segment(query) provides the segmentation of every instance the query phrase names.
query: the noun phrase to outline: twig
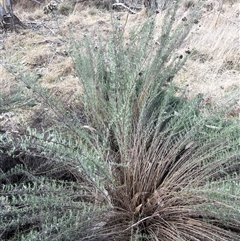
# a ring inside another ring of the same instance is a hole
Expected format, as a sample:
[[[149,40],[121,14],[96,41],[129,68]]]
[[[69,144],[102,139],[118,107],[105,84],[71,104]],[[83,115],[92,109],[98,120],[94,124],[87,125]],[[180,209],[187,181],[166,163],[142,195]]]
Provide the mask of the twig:
[[[112,4],[113,8],[115,6],[120,6],[126,9],[132,13],[135,14],[137,14],[137,12],[133,10],[129,7],[122,3],[116,3]]]
[[[39,1],[35,0],[30,0],[39,4],[41,4]]]
[[[142,219],[132,225],[123,231],[124,232],[136,226],[140,223],[146,220],[155,216],[159,216],[157,215],[151,215],[153,216],[149,216]]]
[[[51,28],[44,24],[43,25],[43,26],[51,31],[54,36],[55,34],[55,33]]]
[[[226,19],[230,22],[235,24],[240,25],[240,23],[232,20],[225,16],[224,14],[220,13],[221,16]]]

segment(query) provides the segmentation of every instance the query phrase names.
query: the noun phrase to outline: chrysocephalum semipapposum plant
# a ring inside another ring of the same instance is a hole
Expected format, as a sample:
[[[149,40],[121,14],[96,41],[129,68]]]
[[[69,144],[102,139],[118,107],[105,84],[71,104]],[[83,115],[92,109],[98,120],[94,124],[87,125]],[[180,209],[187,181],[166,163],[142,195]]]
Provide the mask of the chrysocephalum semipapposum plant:
[[[21,159],[21,165],[7,171],[0,177],[2,182],[1,193],[3,197],[0,201],[3,207],[0,234],[6,239],[20,237],[20,240],[88,240],[129,241],[146,240],[177,241],[181,240],[202,241],[222,241],[239,240],[240,227],[239,168],[239,141],[240,126],[238,120],[225,120],[215,114],[207,115],[199,109],[200,99],[184,100],[171,81],[185,63],[187,55],[175,57],[175,52],[181,45],[191,29],[197,9],[193,9],[188,17],[188,23],[175,24],[176,4],[166,12],[161,31],[156,28],[154,18],[148,19],[144,25],[135,30],[125,40],[124,29],[114,22],[112,35],[99,37],[97,44],[89,35],[78,41],[73,38],[71,51],[80,83],[83,89],[78,108],[71,110],[37,83],[24,76],[20,79],[29,86],[40,101],[51,109],[56,126],[38,131],[30,128],[24,133],[6,135],[1,140],[5,147],[12,146],[12,155]],[[17,180],[14,185],[8,180]],[[20,178],[10,179],[11,175]]]
[[[226,187],[233,185],[235,191],[239,185],[239,126],[219,120],[215,120],[213,116],[204,116],[199,110],[199,99],[185,101],[177,97],[171,81],[174,76],[184,64],[186,58],[171,58],[176,48],[180,46],[189,31],[190,26],[175,25],[174,18],[177,8],[169,10],[163,25],[159,40],[153,40],[155,28],[154,21],[147,22],[140,31],[132,35],[127,44],[117,26],[111,40],[100,39],[97,49],[88,37],[81,43],[75,43],[75,59],[80,81],[84,87],[83,104],[90,125],[99,132],[101,143],[104,147],[101,151],[102,158],[107,162],[114,182],[104,184],[112,207],[112,212],[108,213],[104,231],[106,240],[239,240],[239,193],[233,193]]]

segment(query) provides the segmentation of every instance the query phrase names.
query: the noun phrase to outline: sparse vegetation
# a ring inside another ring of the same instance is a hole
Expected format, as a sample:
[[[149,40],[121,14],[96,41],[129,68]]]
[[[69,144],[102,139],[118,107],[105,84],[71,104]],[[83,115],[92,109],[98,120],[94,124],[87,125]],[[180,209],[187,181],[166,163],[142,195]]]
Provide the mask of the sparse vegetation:
[[[240,240],[240,169],[239,165],[240,151],[240,128],[238,116],[228,116],[225,105],[219,105],[217,110],[206,108],[203,95],[196,95],[191,98],[179,86],[184,66],[188,66],[190,61],[199,61],[199,56],[203,51],[193,51],[186,44],[199,11],[189,5],[189,13],[185,16],[188,21],[178,21],[178,7],[167,9],[159,29],[158,18],[148,18],[140,24],[137,16],[138,27],[125,25],[117,19],[112,18],[111,24],[96,19],[98,26],[102,26],[102,32],[84,34],[76,36],[75,25],[68,24],[68,37],[63,37],[67,30],[63,28],[51,28],[51,34],[62,34],[61,41],[67,43],[68,47],[58,48],[59,42],[56,37],[48,37],[46,42],[39,41],[39,35],[30,40],[30,46],[22,46],[25,52],[33,49],[19,66],[19,60],[22,56],[21,50],[1,56],[1,63],[8,72],[14,75],[20,89],[20,98],[10,99],[9,103],[18,103],[19,109],[25,113],[34,109],[22,104],[26,103],[26,97],[37,105],[32,118],[15,131],[0,126],[0,240],[86,240],[91,241],[104,240],[145,241],[149,240],[173,241],[202,240],[236,241]],[[6,108],[12,110],[13,105],[6,105],[5,97],[8,89],[0,89],[0,111]],[[62,69],[55,72],[56,78],[50,78],[43,69],[47,67],[53,71],[55,65]],[[235,108],[232,104],[237,97],[233,90],[234,97],[228,102],[227,108]],[[49,48],[49,52],[42,46],[44,42]],[[71,91],[67,90],[66,82],[70,87]],[[208,51],[206,61],[210,61]],[[75,81],[70,86],[73,77]],[[73,92],[73,87],[78,90]]]

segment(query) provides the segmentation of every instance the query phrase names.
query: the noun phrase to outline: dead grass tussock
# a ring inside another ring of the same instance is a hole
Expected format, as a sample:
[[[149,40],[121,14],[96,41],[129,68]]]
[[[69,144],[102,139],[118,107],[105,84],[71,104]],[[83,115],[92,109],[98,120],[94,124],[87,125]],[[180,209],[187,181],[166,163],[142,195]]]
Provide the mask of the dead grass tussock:
[[[15,53],[16,55],[19,52],[21,52],[21,50],[20,46],[24,47],[25,45],[25,41],[26,37],[22,35],[9,34],[9,36],[6,36],[8,37],[4,39],[4,46],[6,51],[2,56],[6,53],[7,54],[9,54],[10,53],[11,55]]]
[[[47,46],[40,46],[33,48],[28,51],[26,56],[25,59],[25,63],[27,66],[28,64],[30,68],[41,67],[45,67],[51,62],[53,55],[53,54],[49,49]]]
[[[186,88],[187,93],[186,93],[188,97],[192,97],[198,94],[204,94],[204,98],[208,99],[207,103],[214,101],[212,100],[218,101],[231,90],[235,89],[236,91],[240,88],[239,83],[239,71],[226,71],[222,73],[218,71],[221,70],[222,63],[220,63],[216,69],[216,63],[212,64],[211,62],[197,63],[193,61],[189,61],[185,67],[185,68],[181,70],[175,80],[178,85],[182,88]],[[207,64],[209,64],[207,68]]]
[[[4,93],[10,93],[11,87],[16,83],[15,76],[14,76],[7,71],[4,67],[0,65],[0,81],[1,91],[4,91]]]
[[[74,8],[73,10],[73,5],[69,2],[61,2],[60,4],[59,2],[58,9],[58,13],[62,15],[68,16],[72,11],[73,13]]]
[[[24,42],[27,45],[25,46],[31,48],[33,47],[40,43],[44,43],[45,35],[44,37],[41,33],[30,31],[29,36],[28,34],[29,38],[26,38]]]
[[[49,71],[46,73],[45,72],[43,76],[40,80],[46,83],[55,83],[59,82],[60,72],[56,70],[52,71],[53,72]]]
[[[51,62],[47,67],[46,72],[41,79],[41,81],[48,83],[57,83],[62,81],[65,77],[69,78],[72,75],[74,75],[74,64],[71,58],[64,58],[63,61],[61,61],[58,63],[51,64]]]
[[[61,75],[65,76],[68,75],[73,75],[74,73],[74,64],[72,60],[73,59],[69,57],[66,59],[57,66],[61,71]]]
[[[191,41],[191,45],[195,45],[199,52],[202,52],[206,54],[211,58],[219,59],[220,58],[234,58],[237,53],[238,55],[237,49],[238,51],[238,42],[236,33],[238,32],[239,27],[237,23],[230,22],[228,19],[217,13],[205,18],[199,22],[201,26],[197,35],[193,36]],[[236,60],[238,59],[240,58],[236,58]]]
[[[42,83],[42,86],[46,88],[55,96],[56,96],[62,100],[64,104],[69,106],[70,107],[73,105],[79,105],[79,95],[81,95],[83,90],[81,86],[79,85],[79,81],[77,77],[72,76],[68,76],[66,77],[62,77],[62,80],[57,83],[57,86],[56,83],[56,79],[55,77],[53,82],[49,82],[45,81]]]
[[[26,15],[25,19],[27,19],[31,21],[35,21],[37,19],[42,20],[47,17],[46,16],[44,13],[42,8],[40,7],[38,8],[37,8],[33,10],[30,12],[26,13]],[[25,11],[20,11],[23,12]]]
[[[11,78],[11,76],[9,72],[1,65],[0,66],[0,80],[3,82],[1,82],[4,86],[4,82],[6,82],[7,84],[7,80]]]
[[[81,15],[79,14],[70,14],[67,18],[65,22],[65,25],[68,26],[70,24],[77,25],[81,23],[82,19]]]
[[[35,45],[36,42],[41,41],[43,37],[40,34],[26,30],[27,31],[21,34],[9,34],[9,35],[4,41],[4,46],[6,51],[2,54],[2,58],[9,59],[6,61],[11,62],[16,62],[16,61],[20,64],[24,64],[24,59],[28,58],[28,54],[30,54],[29,59],[31,58],[31,53],[35,51],[36,52],[33,47],[37,47]],[[26,33],[28,37],[26,37]],[[37,55],[37,54],[38,53],[34,54]]]
[[[111,23],[111,14],[108,12],[105,13],[107,14],[103,14],[98,10],[92,7],[87,7],[89,8],[84,8],[81,12],[77,11],[74,12],[68,16],[64,22],[63,26],[61,30],[63,34],[64,34],[70,38],[73,38],[80,39],[87,33],[93,36],[95,36],[99,33],[103,32],[107,32],[111,31],[112,28]],[[71,36],[69,30],[69,26],[71,30],[73,35],[74,36]],[[94,15],[90,12],[95,11]]]
[[[73,14],[77,14],[82,15],[81,13],[82,13],[91,7],[86,1],[85,3],[83,2],[81,3],[76,3],[73,10]]]
[[[43,83],[43,86],[48,87],[50,89],[54,88],[52,87],[57,87],[57,89],[62,90],[66,89],[67,91],[68,92],[75,91],[79,93],[82,93],[82,88],[79,84],[79,79],[77,77],[73,76],[68,76],[68,77],[63,80],[64,81],[59,82],[57,86],[56,85],[55,83],[49,83],[51,84],[45,83]]]
[[[13,4],[15,8],[21,8],[26,10],[30,10],[31,12],[32,8],[39,7],[39,4],[36,2],[42,3],[40,4],[44,4],[45,0],[37,0],[37,2],[30,0],[12,0],[12,4]]]

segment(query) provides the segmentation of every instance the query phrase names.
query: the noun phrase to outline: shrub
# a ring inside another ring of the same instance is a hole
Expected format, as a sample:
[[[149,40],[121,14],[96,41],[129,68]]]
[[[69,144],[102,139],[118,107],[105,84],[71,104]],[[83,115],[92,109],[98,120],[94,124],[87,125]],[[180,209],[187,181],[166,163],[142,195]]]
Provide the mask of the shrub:
[[[185,62],[187,57],[173,58],[175,51],[181,44],[191,28],[191,23],[187,26],[173,24],[176,9],[169,9],[158,40],[153,40],[156,32],[154,20],[150,19],[137,31],[133,31],[127,43],[121,28],[116,24],[110,37],[99,37],[98,46],[87,37],[80,41],[73,40],[71,50],[79,80],[83,88],[80,107],[71,112],[64,104],[51,95],[29,77],[21,77],[22,81],[31,88],[40,100],[53,110],[56,125],[41,132],[31,129],[22,134],[13,134],[1,139],[1,145],[9,150],[11,155],[20,158],[22,164],[1,174],[1,209],[0,231],[2,239],[23,240],[181,240],[239,240],[240,227],[239,168],[239,124],[231,120],[225,120],[215,114],[207,115],[199,111],[199,99],[185,100],[176,94],[176,89],[171,80]],[[7,181],[12,176],[21,176],[15,183]]]

